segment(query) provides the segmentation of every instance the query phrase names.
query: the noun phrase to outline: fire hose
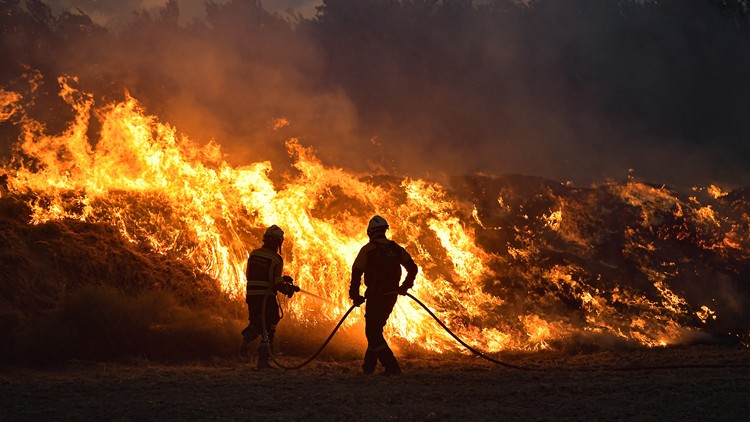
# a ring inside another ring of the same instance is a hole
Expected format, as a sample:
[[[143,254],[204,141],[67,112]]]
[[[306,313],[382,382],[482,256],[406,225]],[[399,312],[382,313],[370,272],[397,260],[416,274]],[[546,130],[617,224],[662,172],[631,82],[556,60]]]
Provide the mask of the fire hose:
[[[281,368],[289,370],[302,368],[314,360],[328,344],[340,327],[349,315],[359,305],[352,305],[339,321],[333,330],[316,352],[300,364],[294,365],[284,365],[275,358],[270,343],[266,326],[266,310],[267,300],[264,299],[261,314],[263,333],[263,340],[269,356],[274,363]],[[527,370],[527,368],[506,363],[491,357],[474,348],[466,343],[451,330],[422,302],[408,292],[404,295],[415,301],[419,305],[449,334],[459,343],[467,349],[476,355],[496,364],[509,368],[521,370]],[[299,287],[294,291],[299,291]],[[392,294],[398,294],[394,291]]]
[[[352,305],[339,321],[333,330],[324,342],[314,354],[301,363],[296,365],[284,365],[275,358],[272,352],[266,327],[266,320],[265,316],[267,300],[264,300],[262,310],[263,339],[270,358],[275,364],[281,368],[289,370],[302,368],[314,360],[328,344],[343,323],[349,315],[359,305]],[[451,337],[468,350],[474,354],[495,364],[508,368],[522,370],[571,369],[565,368],[526,367],[510,364],[491,357],[469,345],[459,337],[448,327],[422,302],[414,296],[407,292],[405,295],[422,307]],[[577,368],[578,371],[597,371],[601,370],[622,371],[662,370],[679,369],[727,368],[746,368],[750,366],[746,364],[677,364],[678,365],[642,366],[601,367],[585,368]],[[392,294],[398,294],[394,292]]]
[[[264,299],[261,312],[262,327],[263,331],[262,336],[262,341],[266,348],[270,359],[279,367],[288,370],[299,369],[305,366],[311,362],[320,354],[330,341],[343,323],[356,306],[352,305],[349,309],[343,316],[330,334],[316,352],[301,363],[296,365],[285,365],[277,360],[273,353],[269,339],[266,323],[266,313],[268,298],[272,288],[269,286]],[[312,296],[317,297],[323,300],[327,300],[317,295],[307,292],[302,291],[303,292]],[[298,286],[291,285],[295,292],[301,291],[301,290]],[[286,296],[291,297],[291,295]]]
[[[509,368],[523,370],[530,369],[523,367],[509,364],[493,358],[485,354],[469,345],[460,338],[441,321],[427,306],[408,292],[404,295],[411,299],[423,308],[439,325],[459,343],[474,354],[496,364]]]
[[[715,368],[745,368],[750,367],[750,365],[740,364],[678,364],[676,365],[644,366],[600,367],[584,368],[577,368],[578,371],[597,371],[601,370],[620,371],[664,370],[677,369],[692,369]],[[467,344],[448,328],[428,307],[415,297],[407,292],[406,295],[418,304],[449,334],[459,343],[476,355],[496,364],[509,368],[522,370],[570,369],[568,368],[525,367],[509,364],[490,357]]]

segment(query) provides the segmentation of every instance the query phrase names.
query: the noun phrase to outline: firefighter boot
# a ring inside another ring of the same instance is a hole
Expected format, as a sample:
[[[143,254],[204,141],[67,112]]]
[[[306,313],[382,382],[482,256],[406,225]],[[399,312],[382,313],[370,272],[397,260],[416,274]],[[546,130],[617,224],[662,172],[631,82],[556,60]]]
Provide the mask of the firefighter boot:
[[[258,354],[257,369],[264,369],[271,368],[269,361],[268,343],[262,342],[258,350]]]
[[[372,374],[376,367],[378,359],[376,352],[368,348],[365,355],[364,360],[362,367],[365,374]]]
[[[387,376],[391,376],[400,375],[401,371],[397,361],[390,348],[386,347],[386,348],[378,352],[377,356],[381,363],[385,369],[383,375]]]

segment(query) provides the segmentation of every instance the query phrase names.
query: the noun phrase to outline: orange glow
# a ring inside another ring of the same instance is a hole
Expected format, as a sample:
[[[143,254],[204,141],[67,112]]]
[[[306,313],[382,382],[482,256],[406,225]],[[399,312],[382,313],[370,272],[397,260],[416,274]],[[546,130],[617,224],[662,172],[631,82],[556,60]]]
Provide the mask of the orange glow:
[[[677,320],[688,313],[685,300],[667,286],[671,274],[644,267],[644,273],[661,299],[653,301],[621,285],[605,293],[579,277],[580,268],[570,263],[545,269],[534,264],[541,251],[532,215],[518,212],[519,227],[513,227],[514,244],[501,251],[489,252],[478,245],[476,229],[497,230],[501,227],[485,227],[477,210],[455,200],[444,186],[426,180],[387,178],[382,181],[320,163],[313,150],[292,139],[285,143],[296,171],[279,181],[271,178],[274,168],[269,161],[234,167],[225,162],[219,144],[199,145],[179,133],[177,129],[145,113],[136,100],[128,95],[124,101],[95,109],[93,97],[74,89],[75,79],[61,79],[61,96],[73,109],[76,117],[62,134],[47,134],[44,125],[23,115],[23,133],[18,145],[20,154],[0,170],[7,178],[7,194],[29,197],[31,225],[67,218],[116,226],[125,238],[172,258],[190,263],[197,273],[209,274],[229,296],[239,298],[244,295],[246,258],[250,249],[257,246],[262,229],[276,223],[288,234],[284,246],[285,269],[302,289],[331,300],[330,304],[299,294],[289,301],[289,312],[300,321],[325,324],[338,320],[351,305],[347,295],[351,263],[366,240],[365,227],[372,214],[383,215],[391,224],[390,236],[410,251],[421,269],[413,292],[468,343],[491,352],[510,349],[534,350],[548,348],[551,341],[563,339],[581,330],[571,316],[538,313],[518,305],[513,322],[494,316],[501,307],[515,306],[500,294],[506,281],[497,269],[508,271],[523,265],[529,289],[551,286],[579,302],[585,331],[610,333],[651,346],[667,344],[683,330]],[[454,341],[413,303],[400,299],[387,328],[389,335],[437,352],[458,349]],[[624,202],[640,209],[640,226],[652,227],[668,215],[683,215],[682,204],[668,191],[633,181],[608,188]],[[583,249],[587,247],[574,213],[558,204],[539,219],[540,226]],[[20,95],[0,89],[0,122],[21,116]],[[640,238],[635,227],[623,232],[628,245],[622,254],[635,257],[656,247]],[[699,219],[715,227],[721,221],[710,205],[698,210]],[[96,140],[88,139],[89,117],[93,111],[101,123],[101,133]],[[516,212],[501,195],[496,201],[503,213]],[[718,246],[738,247],[740,240],[728,237],[720,239]],[[704,321],[717,317],[705,305],[698,316]],[[277,130],[290,124],[285,118],[272,123]]]

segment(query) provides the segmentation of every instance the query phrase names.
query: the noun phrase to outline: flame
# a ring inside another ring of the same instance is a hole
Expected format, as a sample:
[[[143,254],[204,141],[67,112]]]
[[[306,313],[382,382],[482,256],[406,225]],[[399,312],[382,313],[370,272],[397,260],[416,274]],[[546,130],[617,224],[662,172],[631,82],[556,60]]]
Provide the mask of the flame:
[[[5,121],[10,120],[13,116],[19,112],[19,106],[18,104],[22,98],[20,94],[14,92],[10,92],[0,88],[0,121]]]
[[[279,117],[279,118],[274,119],[272,123],[273,129],[275,131],[277,131],[285,127],[288,127],[290,124],[289,120],[283,117]]]
[[[229,296],[240,297],[244,292],[244,268],[249,249],[257,245],[259,230],[276,223],[288,233],[285,253],[286,269],[303,289],[332,300],[333,304],[312,303],[303,295],[297,295],[290,305],[301,320],[335,320],[349,307],[347,288],[352,260],[367,239],[364,228],[371,214],[382,214],[391,221],[392,236],[413,252],[422,268],[444,267],[440,275],[426,280],[422,274],[416,281],[415,294],[425,294],[439,285],[437,297],[464,304],[468,315],[482,315],[483,308],[503,301],[483,292],[477,283],[469,283],[491,273],[486,266],[487,255],[473,243],[473,232],[462,224],[440,186],[419,180],[405,180],[397,186],[381,187],[343,170],[324,166],[310,150],[293,138],[286,143],[299,174],[279,185],[271,179],[272,163],[262,162],[235,168],[224,162],[218,144],[198,145],[143,111],[133,96],[97,110],[102,125],[100,137],[93,143],[86,137],[94,104],[91,96],[73,89],[74,78],[60,78],[61,96],[75,110],[75,120],[60,135],[46,135],[44,125],[27,118],[19,148],[21,154],[2,171],[8,176],[7,187],[9,194],[30,194],[31,224],[39,224],[54,220],[71,219],[115,225],[130,242],[147,245],[154,251],[192,263],[197,271],[212,276]],[[396,335],[434,350],[444,350],[449,343],[447,335],[439,331],[415,306],[400,304],[390,324]],[[479,343],[496,350],[504,347],[504,335],[493,329],[479,329],[453,324],[458,331],[465,327]],[[19,112],[20,96],[3,90],[1,101],[4,121]],[[437,241],[443,248],[441,256],[435,256],[423,246],[423,241]],[[408,195],[405,203],[398,204],[393,189],[403,189]],[[425,223],[431,233],[422,233],[415,219]],[[435,307],[439,302],[426,300]],[[320,312],[310,313],[311,306]]]
[[[710,185],[706,190],[714,199],[718,199],[719,198],[727,195],[727,193],[723,191],[722,190],[722,189],[714,185]]]
[[[410,251],[421,270],[413,290],[448,326],[474,345],[489,351],[545,348],[582,330],[610,334],[651,346],[666,345],[683,330],[680,320],[689,313],[685,299],[669,287],[669,266],[647,262],[643,256],[657,247],[641,233],[667,219],[685,215],[684,205],[669,191],[633,181],[605,187],[607,191],[641,212],[639,224],[622,231],[627,245],[621,253],[639,263],[660,300],[652,300],[630,287],[615,285],[606,291],[594,286],[600,279],[576,264],[537,265],[550,248],[540,237],[548,230],[586,253],[610,233],[603,228],[592,231],[584,217],[594,212],[607,219],[611,209],[579,209],[561,200],[546,209],[551,214],[534,217],[503,194],[496,198],[501,213],[515,217],[516,225],[488,223],[476,205],[468,207],[456,201],[443,185],[419,179],[376,178],[325,165],[295,138],[285,142],[295,170],[278,176],[269,161],[234,167],[226,162],[218,143],[197,144],[142,109],[135,98],[127,95],[123,101],[96,108],[93,97],[74,88],[76,78],[60,78],[61,97],[76,113],[65,132],[47,135],[45,126],[24,114],[21,95],[0,89],[0,121],[21,120],[23,129],[15,157],[2,168],[8,195],[30,198],[30,225],[68,218],[115,226],[126,239],[174,259],[189,263],[196,273],[207,274],[217,282],[228,296],[242,299],[245,286],[245,264],[249,249],[257,246],[263,229],[272,224],[280,225],[288,235],[284,247],[285,269],[302,289],[331,300],[325,303],[300,294],[288,302],[288,312],[301,322],[316,324],[336,321],[350,306],[347,293],[352,261],[366,240],[365,227],[372,214],[383,215],[391,224],[391,237]],[[391,336],[436,352],[457,349],[456,343],[413,303],[400,299],[387,328]],[[524,281],[523,290],[541,292],[538,305],[506,299],[510,279]],[[507,248],[488,251],[478,241],[477,229],[507,234]],[[579,304],[579,317],[557,313],[549,292],[571,298]],[[742,247],[742,227],[738,227],[709,247]],[[693,213],[714,229],[722,221],[710,204]],[[93,142],[87,135],[92,113],[101,123],[100,135]],[[704,322],[716,315],[705,306],[697,315]],[[273,123],[277,129],[290,124],[282,117]]]
[[[558,231],[560,228],[562,220],[562,210],[558,210],[553,212],[548,216],[545,215],[544,217],[548,226],[554,231]]]
[[[642,224],[644,227],[658,225],[662,220],[660,214],[668,211],[676,216],[682,216],[682,206],[676,197],[670,192],[663,187],[657,188],[631,180],[626,185],[609,187],[613,192],[618,195],[627,203],[640,209],[642,213]]]
[[[710,319],[715,320],[716,318],[715,312],[705,305],[703,305],[700,310],[696,312],[696,314],[704,324]]]

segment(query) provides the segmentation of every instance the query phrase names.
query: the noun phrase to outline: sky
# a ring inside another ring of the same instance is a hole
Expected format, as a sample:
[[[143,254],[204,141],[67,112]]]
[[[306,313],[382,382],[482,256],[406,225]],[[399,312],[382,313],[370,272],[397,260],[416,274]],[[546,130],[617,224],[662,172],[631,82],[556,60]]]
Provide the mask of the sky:
[[[164,6],[167,0],[46,0],[56,14],[65,11],[75,12],[79,9],[89,16],[97,23],[101,25],[115,27],[135,11],[145,10],[150,11]],[[319,0],[261,0],[262,4],[266,10],[279,13],[284,13],[289,10],[307,17],[315,15],[315,7],[323,2]],[[209,0],[178,0],[182,23],[187,22],[194,18],[204,14],[204,5]],[[212,0],[216,3],[223,3],[228,0]]]

